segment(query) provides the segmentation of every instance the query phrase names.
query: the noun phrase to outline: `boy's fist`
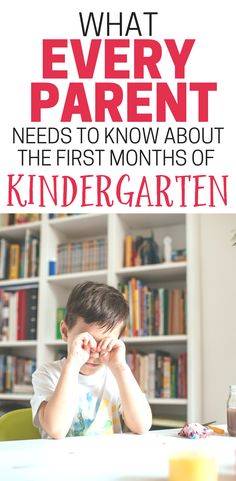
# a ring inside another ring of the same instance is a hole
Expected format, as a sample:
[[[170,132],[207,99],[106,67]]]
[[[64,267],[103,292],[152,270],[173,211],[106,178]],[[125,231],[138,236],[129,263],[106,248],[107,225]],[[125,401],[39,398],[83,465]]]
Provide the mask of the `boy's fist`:
[[[125,345],[123,341],[108,336],[103,339],[98,343],[97,347],[97,351],[99,354],[99,358],[100,362],[106,364],[109,368],[118,367],[123,365],[127,362],[125,358],[126,350]]]
[[[95,340],[92,336],[92,335],[87,332],[84,332],[80,334],[76,336],[75,336],[71,343],[68,354],[68,358],[71,360],[76,361],[76,363],[78,363],[80,367],[87,362],[92,352],[96,352],[97,344]]]

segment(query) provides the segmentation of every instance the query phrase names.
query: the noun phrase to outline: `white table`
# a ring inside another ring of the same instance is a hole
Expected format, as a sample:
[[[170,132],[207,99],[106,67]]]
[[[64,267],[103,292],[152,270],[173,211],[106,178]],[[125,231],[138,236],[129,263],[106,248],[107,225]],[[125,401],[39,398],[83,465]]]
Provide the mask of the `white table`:
[[[131,434],[68,438],[61,440],[41,440],[0,442],[0,481],[79,481],[166,481],[168,477],[168,462],[170,454],[179,450],[211,450],[216,456],[219,468],[219,481],[225,481],[236,480],[236,438],[213,435],[204,440],[188,440],[177,437],[177,430],[167,430],[163,431],[153,431],[145,435],[140,436]]]

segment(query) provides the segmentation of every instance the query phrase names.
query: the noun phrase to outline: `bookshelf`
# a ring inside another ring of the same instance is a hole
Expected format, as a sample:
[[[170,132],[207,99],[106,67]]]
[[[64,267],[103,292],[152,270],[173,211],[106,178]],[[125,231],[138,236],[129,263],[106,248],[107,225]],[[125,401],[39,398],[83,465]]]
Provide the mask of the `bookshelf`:
[[[128,353],[135,352],[147,355],[158,350],[165,350],[175,357],[187,350],[187,395],[184,399],[176,398],[165,399],[152,397],[149,401],[152,407],[155,425],[163,425],[164,419],[168,419],[170,423],[180,422],[179,419],[201,420],[201,400],[200,313],[199,231],[198,216],[177,214],[134,214],[86,214],[50,219],[44,213],[39,222],[29,222],[18,225],[0,227],[0,236],[17,241],[25,237],[26,228],[36,232],[40,240],[39,275],[34,278],[22,278],[15,280],[0,280],[0,288],[34,283],[38,285],[37,340],[5,341],[0,342],[0,352],[20,356],[35,358],[37,366],[47,361],[53,360],[60,353],[65,352],[66,347],[63,341],[56,339],[56,308],[65,306],[71,288],[77,283],[89,280],[108,283],[116,287],[134,277],[154,288],[185,288],[187,295],[187,321],[186,334],[174,335],[133,336],[125,338]],[[49,261],[57,259],[57,244],[101,238],[107,239],[107,265],[105,269],[98,269],[81,272],[49,275]],[[124,239],[127,234],[149,236],[151,231],[158,244],[161,257],[163,256],[163,240],[166,235],[172,236],[173,249],[187,248],[187,260],[183,261],[124,267]],[[24,394],[0,393],[0,401],[27,401],[30,397],[29,393]]]
[[[0,281],[0,288],[9,287],[14,287],[26,285],[39,283],[39,277],[26,277],[22,278],[19,278],[15,280],[11,279],[8,279]]]

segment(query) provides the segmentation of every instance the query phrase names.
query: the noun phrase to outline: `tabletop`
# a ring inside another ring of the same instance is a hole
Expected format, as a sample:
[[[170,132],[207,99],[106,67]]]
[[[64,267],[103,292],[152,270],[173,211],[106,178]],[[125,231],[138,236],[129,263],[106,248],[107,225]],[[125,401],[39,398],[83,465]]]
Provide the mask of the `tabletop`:
[[[178,430],[152,431],[144,435],[122,434],[66,438],[62,440],[40,440],[0,442],[0,479],[10,481],[44,481],[48,480],[67,481],[168,481],[168,473],[169,457],[173,452],[190,450],[199,451],[208,451],[214,454],[217,460],[219,472],[219,481],[225,481],[236,480],[236,439],[228,436],[212,435],[206,439],[198,440],[189,440],[178,437]]]

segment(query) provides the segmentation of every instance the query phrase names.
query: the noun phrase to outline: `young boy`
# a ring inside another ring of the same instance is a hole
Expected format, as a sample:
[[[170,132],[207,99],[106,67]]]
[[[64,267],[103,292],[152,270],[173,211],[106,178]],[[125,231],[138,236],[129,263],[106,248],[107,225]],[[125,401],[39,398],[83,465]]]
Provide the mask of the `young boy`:
[[[68,344],[68,353],[67,358],[46,364],[36,370],[33,376],[34,397],[31,401],[34,423],[40,430],[42,437],[59,439],[69,436],[118,433],[122,432],[120,415],[129,430],[138,434],[144,433],[150,429],[152,420],[150,407],[126,362],[125,351],[125,344],[119,338],[124,332],[129,313],[128,305],[120,292],[111,286],[92,282],[86,282],[75,286],[70,295],[67,303],[65,319],[61,323],[61,331],[62,337]]]

